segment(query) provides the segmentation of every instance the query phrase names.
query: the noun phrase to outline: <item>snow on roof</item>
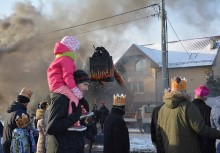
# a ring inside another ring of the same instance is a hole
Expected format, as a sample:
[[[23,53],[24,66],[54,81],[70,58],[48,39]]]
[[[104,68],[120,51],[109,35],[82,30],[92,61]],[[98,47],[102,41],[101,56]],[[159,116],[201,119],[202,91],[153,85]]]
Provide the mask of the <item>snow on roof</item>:
[[[212,65],[216,56],[218,48],[211,51],[213,52],[206,53],[197,51],[198,52],[194,52],[176,51],[168,51],[168,67],[170,68],[187,67],[204,66],[208,66]],[[141,46],[136,45],[140,50],[141,51],[150,58],[161,67],[162,65],[162,55],[160,50],[156,50]]]
[[[213,47],[217,48],[219,47],[220,37],[220,36],[212,36],[214,37],[210,37],[202,38],[192,39],[177,41],[168,42],[168,47],[169,51],[190,51],[188,52],[196,50],[203,51],[210,51],[210,47],[211,49],[213,44]],[[161,48],[161,44],[152,44],[150,45],[144,45],[147,47],[153,49],[160,50]]]
[[[204,66],[208,66],[212,65],[214,61],[217,54],[218,49],[220,45],[219,40],[220,42],[220,39],[215,40],[215,43],[211,43],[213,42],[212,40],[214,39],[207,38],[203,38],[205,39],[200,39],[188,40],[179,42],[173,42],[168,44],[168,49],[169,47],[168,54],[168,68],[189,67]],[[147,46],[136,45],[140,50],[141,51],[150,58],[161,67],[162,65],[162,58],[161,49],[160,51],[161,45],[159,44],[156,44],[152,45],[145,45]]]

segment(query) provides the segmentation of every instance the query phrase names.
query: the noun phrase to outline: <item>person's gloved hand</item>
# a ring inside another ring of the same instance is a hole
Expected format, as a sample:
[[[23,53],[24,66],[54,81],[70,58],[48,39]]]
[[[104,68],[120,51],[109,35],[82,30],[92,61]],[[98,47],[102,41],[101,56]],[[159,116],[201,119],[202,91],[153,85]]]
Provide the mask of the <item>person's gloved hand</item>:
[[[80,102],[76,108],[76,106],[74,102],[71,103],[72,109],[73,110],[71,114],[68,115],[68,117],[71,121],[71,123],[69,124],[74,124],[78,121],[80,120],[80,116],[82,115],[81,105]]]
[[[83,97],[83,98],[79,100],[79,103],[84,106],[85,109],[88,113],[89,111],[89,105],[86,99]]]
[[[80,102],[76,108],[76,106],[74,102],[72,104],[71,102],[73,112],[71,113],[74,114],[78,114],[76,115],[80,117],[82,114],[81,106]]]
[[[79,99],[79,100],[83,98],[83,94],[78,87],[76,87],[70,90],[73,92],[77,99]]]

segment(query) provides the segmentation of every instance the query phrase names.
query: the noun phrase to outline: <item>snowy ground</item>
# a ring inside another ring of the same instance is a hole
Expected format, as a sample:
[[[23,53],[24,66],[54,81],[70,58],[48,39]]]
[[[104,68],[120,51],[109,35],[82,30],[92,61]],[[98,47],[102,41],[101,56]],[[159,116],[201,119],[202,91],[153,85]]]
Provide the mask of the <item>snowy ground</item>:
[[[130,145],[130,149],[131,153],[156,153],[156,150],[151,141],[150,134],[146,134],[140,133],[141,132],[137,129],[129,129]],[[92,149],[92,152],[94,153],[98,153],[103,151],[103,145],[99,144],[95,144]],[[87,153],[86,150],[85,153]],[[87,149],[87,146],[86,147]]]

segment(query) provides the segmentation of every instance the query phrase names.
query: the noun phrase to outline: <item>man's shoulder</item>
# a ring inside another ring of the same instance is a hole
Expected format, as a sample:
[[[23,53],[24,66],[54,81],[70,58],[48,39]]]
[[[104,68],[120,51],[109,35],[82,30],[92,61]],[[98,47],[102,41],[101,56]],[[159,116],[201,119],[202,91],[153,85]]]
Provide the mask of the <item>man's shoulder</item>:
[[[51,99],[52,101],[56,101],[61,99],[67,101],[69,101],[69,98],[66,96],[62,94],[58,93],[51,93]]]

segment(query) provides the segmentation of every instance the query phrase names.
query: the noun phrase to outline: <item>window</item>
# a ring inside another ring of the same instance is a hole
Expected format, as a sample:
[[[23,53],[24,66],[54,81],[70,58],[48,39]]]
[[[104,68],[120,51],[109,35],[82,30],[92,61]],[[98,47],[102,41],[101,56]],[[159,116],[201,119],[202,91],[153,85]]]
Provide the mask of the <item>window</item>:
[[[136,71],[146,71],[147,63],[146,59],[140,59],[136,64]]]
[[[138,61],[135,66],[135,68],[136,72],[140,72],[140,76],[141,75],[147,76],[146,75],[150,76],[151,74],[151,70],[149,61],[146,60],[148,59],[142,59],[138,60]]]
[[[143,93],[144,91],[144,83],[142,82],[131,82],[131,91],[135,93]]]

